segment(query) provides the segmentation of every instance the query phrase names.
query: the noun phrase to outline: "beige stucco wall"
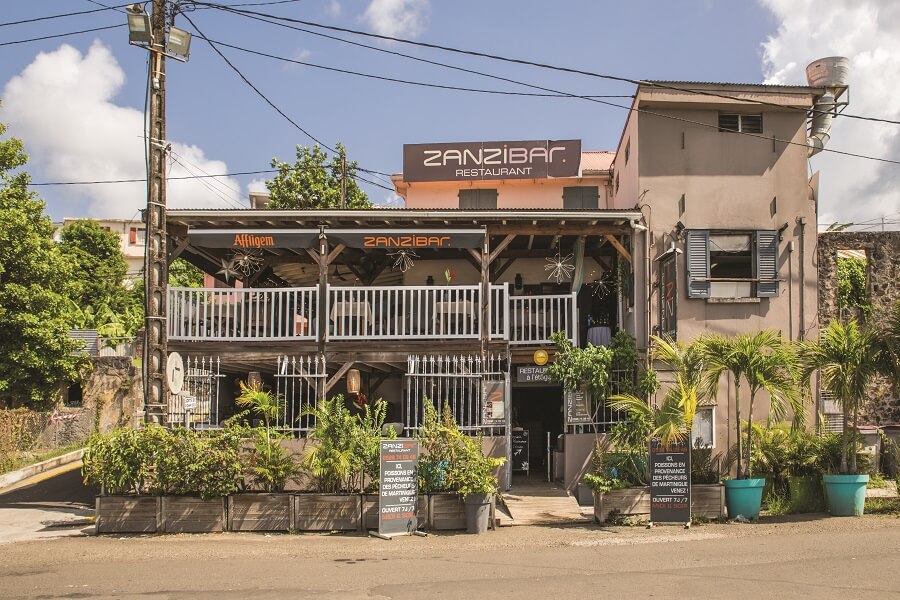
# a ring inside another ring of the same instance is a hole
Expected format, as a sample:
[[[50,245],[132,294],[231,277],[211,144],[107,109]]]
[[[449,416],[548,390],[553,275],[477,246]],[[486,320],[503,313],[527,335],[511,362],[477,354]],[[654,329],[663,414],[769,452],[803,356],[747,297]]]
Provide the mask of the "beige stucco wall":
[[[689,229],[777,230],[786,224],[779,247],[780,296],[737,303],[725,303],[687,298],[684,254],[678,258],[678,338],[687,342],[706,332],[729,334],[767,329],[779,330],[787,339],[797,339],[801,334],[816,335],[816,275],[815,261],[816,211],[809,192],[806,148],[772,141],[772,137],[804,144],[806,119],[802,112],[767,110],[763,112],[764,140],[643,113],[637,119],[640,150],[637,188],[632,187],[633,177],[621,179],[615,207],[634,206],[636,190],[646,191],[641,201],[650,224],[651,260],[664,252],[674,240],[676,248],[684,250],[684,241],[674,237],[676,223],[680,221]],[[729,435],[733,419],[733,386],[723,380],[716,415],[716,447],[723,451],[735,436]],[[656,106],[652,111],[716,126],[719,111],[706,107],[668,109]],[[651,261],[649,278],[643,237],[641,233],[635,248],[636,282],[657,282],[656,262]],[[658,324],[658,292],[639,285],[636,291],[636,306],[647,307],[650,292],[650,328]],[[639,341],[646,338],[646,324],[635,323]],[[755,416],[764,418],[765,412],[760,409],[758,402]],[[635,135],[631,134],[632,153],[634,157]],[[806,221],[805,231],[798,221],[803,217]],[[801,297],[805,308],[801,325]]]
[[[606,187],[607,177],[603,177],[581,177],[550,179],[506,180],[471,182],[434,182],[412,183],[399,187],[400,194],[405,194],[405,207],[410,209],[433,208],[457,208],[459,204],[458,194],[461,189],[498,189],[497,205],[498,209],[513,208],[529,209],[556,208],[563,208],[563,188],[570,186],[600,186],[599,208],[605,208],[609,201],[606,197]]]

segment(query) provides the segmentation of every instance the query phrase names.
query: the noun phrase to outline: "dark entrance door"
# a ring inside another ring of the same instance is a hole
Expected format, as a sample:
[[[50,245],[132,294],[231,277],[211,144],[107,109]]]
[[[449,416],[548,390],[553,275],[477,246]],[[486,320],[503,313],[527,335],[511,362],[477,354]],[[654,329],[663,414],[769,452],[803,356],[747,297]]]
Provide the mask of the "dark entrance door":
[[[550,434],[551,443],[555,445],[557,438],[563,431],[563,398],[561,386],[555,385],[530,385],[515,385],[512,389],[512,419],[513,433],[520,428],[528,431],[529,444],[529,471],[531,476],[546,479],[547,469],[547,434]],[[513,472],[514,477],[525,473]]]

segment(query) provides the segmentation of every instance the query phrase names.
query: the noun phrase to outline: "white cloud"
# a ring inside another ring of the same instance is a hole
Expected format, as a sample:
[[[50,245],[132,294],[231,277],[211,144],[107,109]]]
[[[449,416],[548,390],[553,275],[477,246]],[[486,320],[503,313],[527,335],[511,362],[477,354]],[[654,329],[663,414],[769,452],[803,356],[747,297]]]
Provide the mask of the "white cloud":
[[[391,207],[403,207],[405,203],[404,198],[393,192],[389,192],[391,193],[386,194],[384,198],[380,199],[376,199],[372,200],[374,204],[378,206]]]
[[[261,193],[267,193],[268,191],[265,185],[266,179],[262,178],[258,178],[250,181],[247,186],[247,190],[248,194],[256,192]]]
[[[67,44],[52,52],[38,54],[32,63],[6,84],[0,109],[0,121],[8,124],[12,133],[24,140],[31,159],[29,170],[37,180],[78,181],[145,178],[142,111],[115,104],[114,99],[125,83],[125,74],[108,48],[96,40],[85,55]],[[130,218],[147,203],[145,183],[79,186],[57,188],[58,196],[75,205],[87,205],[87,214],[73,214],[73,210],[63,210],[66,216],[82,216]],[[234,206],[241,198],[238,182],[230,177],[198,180],[172,180],[168,187],[168,205],[177,208]],[[170,164],[169,177],[224,173],[228,172],[225,162],[208,159],[200,148],[170,140],[175,164]]]
[[[422,33],[427,25],[429,8],[429,0],[372,0],[366,10],[363,16],[375,32],[382,35],[397,37],[415,37]]]
[[[326,7],[326,13],[332,17],[335,18],[339,17],[342,11],[342,7],[338,0],[328,0]]]
[[[845,112],[900,120],[900,98],[895,83],[900,77],[900,5],[892,0],[762,0],[780,22],[779,30],[763,44],[764,69],[769,83],[805,83],[805,66],[814,60],[828,56],[847,56],[850,60],[850,105]],[[900,166],[826,153],[812,159],[813,168],[822,171],[820,202],[820,223],[841,222],[859,222],[890,214],[893,220],[900,219],[900,201]],[[874,123],[846,118],[837,118],[827,148],[900,160],[900,125]]]

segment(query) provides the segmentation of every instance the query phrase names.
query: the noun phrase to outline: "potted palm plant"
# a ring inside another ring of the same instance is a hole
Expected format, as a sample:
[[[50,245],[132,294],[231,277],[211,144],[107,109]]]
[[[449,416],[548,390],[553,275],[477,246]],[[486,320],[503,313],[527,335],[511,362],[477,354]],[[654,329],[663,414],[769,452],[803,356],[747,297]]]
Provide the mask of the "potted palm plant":
[[[820,334],[818,341],[801,343],[801,352],[805,378],[809,378],[818,370],[821,387],[831,393],[841,406],[843,415],[843,432],[841,438],[841,456],[839,473],[831,473],[823,475],[829,512],[836,516],[859,516],[864,512],[865,494],[869,476],[857,470],[857,457],[858,449],[856,427],[859,410],[866,399],[869,385],[878,372],[883,349],[878,343],[875,333],[867,327],[860,327],[854,318],[845,325],[834,319]]]
[[[756,398],[762,390],[768,401],[769,418],[776,421],[784,420],[790,409],[795,425],[800,425],[805,417],[803,398],[799,384],[799,365],[795,354],[775,331],[760,331],[727,338],[717,335],[701,338],[700,342],[707,367],[706,384],[712,396],[716,395],[721,375],[728,373],[732,376],[735,390],[736,478],[725,480],[726,505],[730,519],[742,516],[749,520],[758,520],[766,478],[753,477],[751,464],[753,419]],[[750,398],[746,422],[741,420],[740,390],[743,382],[747,383]],[[741,433],[741,425],[746,425],[746,436]]]
[[[484,454],[482,437],[474,438],[461,435],[459,452],[454,463],[449,467],[448,478],[451,485],[463,499],[465,505],[466,525],[466,533],[477,534],[485,533],[488,529],[492,503],[495,495],[498,491],[498,481],[494,471],[505,462],[505,458],[488,457]]]

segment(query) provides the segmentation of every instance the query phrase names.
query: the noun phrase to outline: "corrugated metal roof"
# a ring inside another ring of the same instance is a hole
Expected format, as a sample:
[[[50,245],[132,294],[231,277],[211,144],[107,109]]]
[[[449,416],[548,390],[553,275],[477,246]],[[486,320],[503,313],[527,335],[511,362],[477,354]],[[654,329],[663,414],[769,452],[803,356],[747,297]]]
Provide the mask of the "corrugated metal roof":
[[[615,152],[603,151],[584,151],[581,157],[581,169],[582,173],[589,171],[604,171],[609,170],[615,157]]]
[[[798,84],[777,84],[755,83],[722,82],[704,81],[687,81],[665,80],[645,80],[645,83],[652,87],[655,84],[661,86],[693,86],[697,85],[710,86],[754,87],[760,88],[791,89],[792,88],[808,90],[819,89],[817,88],[812,88],[806,85]]]

